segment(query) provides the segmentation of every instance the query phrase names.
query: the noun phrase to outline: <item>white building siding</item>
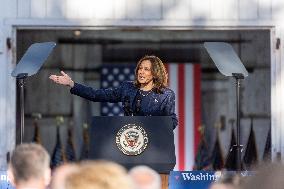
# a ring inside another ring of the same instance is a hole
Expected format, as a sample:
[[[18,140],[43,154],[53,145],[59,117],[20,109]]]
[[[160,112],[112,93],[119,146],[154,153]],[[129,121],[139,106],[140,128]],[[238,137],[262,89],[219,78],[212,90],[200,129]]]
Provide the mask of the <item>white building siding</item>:
[[[205,0],[201,1],[197,0],[191,0],[191,18],[194,20],[208,20],[212,19],[211,16],[211,0]],[[213,1],[212,3],[214,3]]]
[[[46,13],[47,5],[46,0],[31,0],[31,4],[29,5],[31,5],[30,12],[31,10],[30,16],[31,14],[31,18],[45,18],[47,17]]]
[[[22,18],[30,18],[31,14],[31,1],[29,0],[20,0],[22,1],[18,1],[17,8],[17,17]]]
[[[284,1],[280,0],[271,0],[272,6],[272,19],[275,20],[279,20],[283,19],[284,13],[283,8],[284,10]]]
[[[47,8],[46,6],[46,17],[49,18],[65,18],[67,16],[66,13],[66,1],[62,0],[48,0],[46,4]]]
[[[162,0],[144,0],[142,6],[142,18],[145,19],[162,19],[163,15],[162,4]]]
[[[17,17],[17,0],[13,0],[9,1],[6,0],[2,1],[1,0],[0,13],[0,19],[9,18],[13,18]],[[2,23],[2,19],[0,23],[1,25]]]
[[[258,13],[259,19],[261,19],[268,20],[272,18],[272,4],[271,0],[258,0]]]
[[[239,0],[239,4],[238,8],[239,12],[239,19],[242,20],[246,20],[246,19],[250,20],[254,20],[259,19],[258,16],[258,3],[259,2],[255,1]]]
[[[115,1],[114,2],[114,19],[125,19],[126,17],[126,4],[127,0],[117,0]]]
[[[149,19],[160,20],[172,19],[215,20],[268,20],[272,18],[279,19],[283,14],[280,7],[284,7],[284,2],[281,0],[227,0],[181,0],[177,1],[173,0],[103,0],[105,1],[96,0],[14,0],[8,1],[4,0],[4,7],[9,7],[10,12],[7,14],[8,10],[5,8],[4,15],[11,15],[16,16],[19,18],[43,18],[66,19],[105,19],[118,20]]]

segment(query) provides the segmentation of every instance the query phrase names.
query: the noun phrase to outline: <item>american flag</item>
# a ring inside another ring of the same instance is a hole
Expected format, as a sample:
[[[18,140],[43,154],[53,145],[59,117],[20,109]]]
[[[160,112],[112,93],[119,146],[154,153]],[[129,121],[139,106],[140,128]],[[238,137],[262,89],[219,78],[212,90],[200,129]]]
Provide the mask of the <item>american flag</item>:
[[[134,74],[135,72],[135,65],[129,64],[106,64],[102,67],[101,76],[101,88],[114,88],[119,86],[121,82],[126,81],[133,81],[135,78]],[[122,103],[108,103],[104,102],[102,103],[101,104],[101,115],[104,116],[122,116],[124,115],[122,107]]]
[[[51,159],[51,168],[54,168],[64,163],[65,161],[66,163],[66,159],[63,146],[62,145],[60,137],[60,133],[59,126],[57,126],[56,131],[56,143]]]
[[[33,142],[39,144],[41,144],[41,140],[39,126],[37,121],[35,120],[33,121],[34,131],[34,135],[32,141]]]
[[[169,87],[175,92],[176,96],[175,110],[178,117],[179,123],[177,127],[174,131],[175,139],[175,145],[177,164],[176,162],[175,170],[184,171],[188,171],[193,169],[194,165],[194,158],[197,153],[200,135],[198,130],[201,124],[201,91],[200,87],[201,77],[200,64],[184,63],[172,63],[165,65],[168,71],[169,77]]]
[[[75,149],[73,141],[73,132],[72,128],[68,128],[68,135],[65,153],[66,159],[68,161],[74,161],[76,160],[75,153]]]
[[[194,158],[197,153],[197,151],[199,140],[199,134],[198,129],[201,123],[201,109],[200,100],[201,96],[200,83],[200,65],[188,63],[181,64],[177,63],[170,63],[165,65],[169,75],[169,87],[176,93],[176,112],[180,123],[174,131],[175,137],[175,143],[177,162],[175,170],[192,170],[194,165]],[[111,64],[105,65],[102,69],[101,78],[101,88],[108,88],[117,87],[123,81],[134,80],[134,72],[135,66],[130,64],[126,65],[116,65]],[[123,112],[121,103],[101,103],[101,115],[108,116],[122,116]]]

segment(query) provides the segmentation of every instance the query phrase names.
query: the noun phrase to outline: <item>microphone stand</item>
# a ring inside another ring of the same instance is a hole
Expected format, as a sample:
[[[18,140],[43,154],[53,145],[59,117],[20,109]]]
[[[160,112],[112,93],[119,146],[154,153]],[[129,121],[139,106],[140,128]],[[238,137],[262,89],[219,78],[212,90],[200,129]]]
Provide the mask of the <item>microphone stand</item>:
[[[136,105],[136,113],[135,111],[136,115],[140,112],[141,106],[141,100],[142,100],[140,95],[137,96]]]
[[[131,109],[130,108],[130,103],[129,96],[126,96],[124,102],[124,107],[123,108],[125,117],[126,116],[133,116],[133,113]]]

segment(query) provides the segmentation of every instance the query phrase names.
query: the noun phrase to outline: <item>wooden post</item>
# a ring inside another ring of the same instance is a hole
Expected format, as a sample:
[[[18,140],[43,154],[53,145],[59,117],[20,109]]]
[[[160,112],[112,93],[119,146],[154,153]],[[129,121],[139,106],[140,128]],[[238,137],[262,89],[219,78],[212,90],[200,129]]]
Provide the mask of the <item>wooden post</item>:
[[[162,185],[161,189],[168,189],[169,188],[169,184],[168,180],[169,178],[169,174],[160,174],[161,180],[161,185]]]

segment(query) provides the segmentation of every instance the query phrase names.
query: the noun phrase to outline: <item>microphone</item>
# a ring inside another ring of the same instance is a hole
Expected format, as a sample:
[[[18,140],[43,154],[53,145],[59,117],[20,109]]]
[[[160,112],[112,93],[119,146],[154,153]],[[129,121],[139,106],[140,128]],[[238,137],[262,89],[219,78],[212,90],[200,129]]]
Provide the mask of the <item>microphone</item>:
[[[135,109],[136,107],[135,113],[136,111],[136,116],[140,111],[141,107],[141,103],[142,99],[140,95],[138,95],[136,101],[136,106]]]
[[[132,112],[130,108],[130,97],[129,96],[125,96],[124,101],[124,105],[123,108],[125,117],[126,116],[132,116]]]

